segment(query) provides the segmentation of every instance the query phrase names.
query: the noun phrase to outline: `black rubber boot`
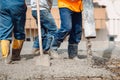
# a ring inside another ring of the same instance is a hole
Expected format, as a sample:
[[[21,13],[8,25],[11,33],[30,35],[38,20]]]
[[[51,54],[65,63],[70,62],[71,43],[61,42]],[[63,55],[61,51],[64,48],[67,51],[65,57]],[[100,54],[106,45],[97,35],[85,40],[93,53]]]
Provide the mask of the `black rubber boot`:
[[[68,53],[69,59],[73,59],[73,58],[77,57],[78,53],[78,44],[69,44],[68,47]]]

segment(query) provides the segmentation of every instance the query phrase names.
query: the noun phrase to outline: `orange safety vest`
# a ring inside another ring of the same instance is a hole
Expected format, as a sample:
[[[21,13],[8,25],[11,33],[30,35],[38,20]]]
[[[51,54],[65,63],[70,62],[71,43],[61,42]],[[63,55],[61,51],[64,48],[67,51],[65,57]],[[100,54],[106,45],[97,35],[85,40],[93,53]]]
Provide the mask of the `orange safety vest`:
[[[58,7],[61,8],[67,8],[75,12],[81,12],[83,8],[82,1],[83,0],[58,0]]]

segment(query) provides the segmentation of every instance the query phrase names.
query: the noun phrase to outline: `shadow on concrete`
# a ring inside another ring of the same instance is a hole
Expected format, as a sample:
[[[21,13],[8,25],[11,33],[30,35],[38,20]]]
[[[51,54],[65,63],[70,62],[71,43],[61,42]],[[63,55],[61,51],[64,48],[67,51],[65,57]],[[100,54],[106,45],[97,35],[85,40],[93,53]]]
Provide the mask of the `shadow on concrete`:
[[[62,55],[63,59],[68,59],[68,53],[67,49],[58,49],[58,54],[64,55],[63,56]],[[84,59],[88,57],[86,55],[82,55],[78,54],[78,58],[80,59]],[[77,51],[80,52],[80,51],[81,50]]]
[[[103,53],[102,57],[93,56],[94,63],[92,64],[95,66],[100,67],[104,67],[105,66],[108,61],[109,63],[110,58],[111,60],[112,53],[115,47],[115,46],[114,42],[110,42],[108,48],[103,51]]]
[[[87,55],[78,55],[79,60],[80,59],[84,59],[87,58]]]
[[[58,54],[62,54],[67,53],[67,49],[58,49],[57,53],[58,51]]]
[[[20,58],[23,58],[27,60],[32,59],[35,57],[41,55],[39,54],[25,54],[20,56],[22,57]]]
[[[92,58],[94,62],[93,65],[94,66],[100,67],[104,67],[106,63],[106,59],[101,57],[93,56],[93,58]]]
[[[108,62],[111,58],[112,52],[115,48],[115,46],[114,42],[110,42],[108,48],[105,50],[104,51],[102,57],[107,60],[105,61]]]

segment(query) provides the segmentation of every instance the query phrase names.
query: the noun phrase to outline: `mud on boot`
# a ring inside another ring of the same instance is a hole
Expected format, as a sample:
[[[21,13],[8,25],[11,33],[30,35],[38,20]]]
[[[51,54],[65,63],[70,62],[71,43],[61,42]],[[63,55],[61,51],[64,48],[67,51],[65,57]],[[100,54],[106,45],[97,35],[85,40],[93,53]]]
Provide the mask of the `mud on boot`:
[[[23,44],[24,40],[20,40],[14,39],[12,49],[12,55],[11,60],[14,61],[19,61],[21,58],[20,54]]]

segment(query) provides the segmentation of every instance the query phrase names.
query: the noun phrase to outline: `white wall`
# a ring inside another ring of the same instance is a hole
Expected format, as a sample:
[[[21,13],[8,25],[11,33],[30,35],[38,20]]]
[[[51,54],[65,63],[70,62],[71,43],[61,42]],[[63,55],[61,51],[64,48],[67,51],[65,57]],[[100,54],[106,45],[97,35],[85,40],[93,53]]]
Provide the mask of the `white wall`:
[[[97,36],[98,34],[97,38],[98,36],[97,40],[101,39],[102,40],[107,40],[108,36],[105,35],[111,35],[111,36],[115,35],[116,36],[115,41],[120,41],[120,26],[119,28],[120,24],[120,7],[119,9],[120,5],[120,0],[96,0],[94,1],[99,3],[99,5],[105,5],[106,7],[107,16],[109,20],[107,21],[106,22],[106,30],[103,30],[97,31]]]

